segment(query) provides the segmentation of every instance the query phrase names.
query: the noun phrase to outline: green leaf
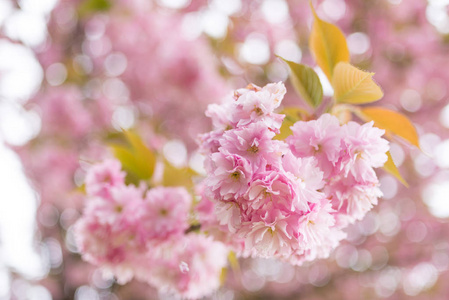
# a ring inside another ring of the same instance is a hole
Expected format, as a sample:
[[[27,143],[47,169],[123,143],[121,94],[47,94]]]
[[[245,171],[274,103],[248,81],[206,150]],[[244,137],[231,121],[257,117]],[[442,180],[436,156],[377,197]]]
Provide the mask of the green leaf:
[[[221,286],[225,284],[228,273],[228,269],[225,267],[223,268],[222,269],[220,275],[220,284]]]
[[[110,145],[115,157],[121,162],[124,169],[129,175],[133,182],[141,180],[149,180],[153,175],[156,163],[156,156],[151,150],[147,148],[139,136],[131,131],[123,131],[123,134],[126,140],[126,145]]]
[[[383,169],[385,170],[397,178],[404,186],[409,187],[408,183],[404,180],[396,166],[391,156],[390,152],[387,152],[388,159],[386,163],[384,164]]]
[[[109,0],[84,0],[79,6],[78,11],[80,16],[84,16],[91,13],[101,12],[108,11],[112,6],[112,2]]]
[[[374,121],[374,125],[379,128],[383,129],[389,134],[394,134],[404,139],[413,145],[419,148],[419,138],[416,130],[414,126],[410,120],[404,115],[400,113],[380,107],[367,107],[360,109],[360,117],[365,120]]]
[[[313,25],[309,41],[309,47],[318,65],[323,71],[331,82],[334,69],[339,62],[349,62],[350,56],[345,37],[340,29],[336,26],[320,19],[317,15],[311,3],[310,5],[313,13],[314,19]]]
[[[305,65],[286,60],[281,57],[281,59],[287,63],[290,69],[290,79],[293,86],[298,94],[309,104],[314,108],[318,107],[321,103],[323,98],[323,89],[320,81],[318,76],[313,69]]]
[[[145,177],[144,173],[139,167],[139,165],[134,156],[131,150],[125,147],[118,145],[111,145],[110,147],[115,157],[120,161],[122,165],[122,169],[126,172],[126,183],[131,183],[137,185],[142,178]]]
[[[193,182],[192,177],[198,174],[195,171],[188,167],[178,168],[169,163],[167,160],[164,160],[164,169],[162,183],[165,186],[184,186],[188,188],[193,188]]]
[[[332,85],[334,89],[334,97],[337,103],[341,103],[362,104],[376,101],[383,97],[383,93],[380,87],[373,81],[372,77],[374,73],[365,72],[345,62],[339,62],[335,68],[332,80]]]
[[[285,139],[292,134],[290,127],[294,125],[297,121],[303,120],[309,115],[307,111],[301,108],[295,107],[284,108],[280,113],[285,115],[285,117],[281,126],[279,134],[275,136],[275,139],[279,140],[283,140]]]
[[[240,267],[238,259],[235,252],[231,251],[230,251],[228,255],[228,260],[230,264],[231,268],[234,272],[236,275],[240,275]]]
[[[124,133],[126,138],[131,145],[134,150],[135,154],[140,158],[145,158],[145,162],[144,164],[146,167],[148,171],[150,178],[153,173],[156,161],[156,157],[152,151],[146,146],[138,135],[130,131],[125,130]]]

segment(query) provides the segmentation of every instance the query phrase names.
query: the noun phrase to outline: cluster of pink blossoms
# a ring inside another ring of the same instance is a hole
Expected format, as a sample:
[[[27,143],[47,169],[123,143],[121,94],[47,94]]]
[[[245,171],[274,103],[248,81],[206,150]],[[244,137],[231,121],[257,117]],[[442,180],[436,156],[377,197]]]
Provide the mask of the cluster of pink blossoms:
[[[387,159],[388,143],[382,136],[384,131],[374,127],[372,122],[363,125],[353,122],[341,125],[336,117],[325,114],[316,120],[296,123],[291,128],[294,133],[284,141],[273,139],[280,130],[284,115],[273,113],[280,105],[286,91],[283,83],[274,83],[261,88],[253,85],[236,91],[232,98],[220,105],[214,104],[209,106],[207,113],[214,123],[215,130],[200,137],[201,148],[206,157],[205,195],[214,202],[217,220],[222,229],[237,240],[243,240],[243,246],[239,254],[244,256],[277,257],[295,264],[308,260],[327,257],[332,249],[346,236],[343,230],[348,224],[362,218],[372,207],[381,195],[379,184],[374,168],[383,166]]]
[[[156,287],[163,292],[179,294],[186,298],[199,298],[212,292],[219,287],[222,269],[226,266],[228,250],[223,244],[203,235],[192,233],[186,233],[189,227],[188,221],[192,198],[184,188],[155,187],[145,192],[145,186],[137,187],[125,184],[125,173],[121,171],[121,164],[115,160],[107,160],[90,168],[85,180],[87,196],[86,206],[82,217],[75,226],[75,234],[78,246],[85,260],[102,268],[104,272],[114,275],[120,283],[125,283],[135,277]]]

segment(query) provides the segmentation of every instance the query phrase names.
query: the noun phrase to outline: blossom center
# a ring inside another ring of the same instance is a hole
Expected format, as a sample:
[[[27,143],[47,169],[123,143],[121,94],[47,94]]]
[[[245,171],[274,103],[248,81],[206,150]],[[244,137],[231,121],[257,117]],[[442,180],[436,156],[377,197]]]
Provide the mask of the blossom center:
[[[258,153],[259,149],[260,148],[256,145],[252,145],[247,151],[253,154],[254,154]]]
[[[112,182],[112,178],[111,174],[108,174],[104,175],[102,182],[106,183],[110,183]]]
[[[240,179],[241,173],[237,171],[234,171],[234,172],[230,174],[230,177],[235,180],[238,181]]]
[[[263,115],[263,112],[261,108],[259,107],[255,107],[253,111],[258,115],[261,116]]]
[[[117,213],[121,213],[123,210],[123,206],[119,205],[118,204],[115,208],[115,210]]]

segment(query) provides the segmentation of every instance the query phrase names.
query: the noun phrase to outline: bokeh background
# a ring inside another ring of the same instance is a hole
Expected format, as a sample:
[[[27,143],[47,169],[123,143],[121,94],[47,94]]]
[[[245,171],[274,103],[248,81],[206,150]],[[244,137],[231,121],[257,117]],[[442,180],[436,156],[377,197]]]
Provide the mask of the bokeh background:
[[[251,82],[260,86],[270,82],[285,81],[289,91],[287,67],[275,56],[314,65],[307,45],[312,19],[308,1],[300,0],[24,0],[0,0],[0,299],[171,299],[144,284],[133,282],[125,286],[103,279],[99,271],[81,260],[75,245],[71,226],[79,216],[83,203],[82,184],[87,165],[100,160],[108,151],[108,142],[122,128],[136,128],[148,145],[161,152],[176,166],[189,165],[201,173],[201,158],[195,149],[196,134],[210,130],[210,125],[203,112],[209,103],[219,103],[224,95]],[[240,277],[229,275],[222,288],[213,295],[216,299],[449,299],[449,158],[449,0],[326,0],[313,2],[320,17],[339,26],[346,35],[353,65],[376,73],[375,79],[383,89],[385,96],[379,104],[406,114],[414,123],[420,136],[421,151],[398,140],[391,143],[392,156],[411,187],[406,188],[390,175],[379,172],[384,197],[365,219],[348,229],[348,238],[329,258],[297,268],[274,260],[250,259],[240,261],[242,273]],[[295,93],[288,92],[284,105],[302,105]],[[324,95],[332,95],[330,84],[324,84]],[[327,81],[320,70],[316,69],[322,80]]]

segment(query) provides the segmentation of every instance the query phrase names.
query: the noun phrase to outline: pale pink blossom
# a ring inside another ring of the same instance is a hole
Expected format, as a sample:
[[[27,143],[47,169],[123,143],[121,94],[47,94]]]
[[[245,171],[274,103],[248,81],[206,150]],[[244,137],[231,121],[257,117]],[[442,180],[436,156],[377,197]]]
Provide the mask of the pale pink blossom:
[[[378,198],[382,197],[382,193],[379,188],[379,184],[377,180],[373,182],[363,183],[358,183],[351,175],[347,178],[340,178],[333,180],[327,188],[326,186],[326,191],[331,197],[334,209],[338,210],[339,221],[346,223],[352,223],[356,220],[361,220],[369,210],[371,210],[373,206],[377,204]]]
[[[183,239],[185,232],[189,226],[189,219],[192,200],[190,194],[183,188],[174,188],[158,187],[150,189],[144,198],[144,186],[136,187],[132,185],[125,185],[122,178],[114,185],[100,185],[106,192],[98,195],[88,196],[83,214],[75,226],[75,235],[77,244],[85,260],[100,267],[103,272],[113,274],[122,285],[134,277],[143,278],[151,269],[154,264],[154,254],[160,245],[171,239]],[[97,179],[102,177],[101,175],[113,173],[120,178],[120,165],[107,160],[99,165],[92,168],[92,174],[101,176],[97,177],[93,176],[91,182],[95,184],[102,181]]]
[[[190,210],[192,203],[192,198],[188,192],[183,188],[157,187],[149,190],[146,195],[142,208],[142,219],[140,225],[142,235],[146,237],[146,239],[154,238],[163,239],[171,236],[182,235],[189,226],[188,219]]]
[[[294,246],[297,242],[297,240],[293,238],[293,233],[292,229],[289,225],[289,220],[282,218],[281,214],[274,220],[270,224],[267,220],[253,221],[244,223],[238,234],[241,237],[245,239],[245,249],[253,256],[263,257],[267,258],[272,257],[276,257],[287,258],[292,252],[292,243]]]
[[[208,155],[212,153],[217,152],[220,147],[220,139],[223,135],[224,131],[220,129],[216,129],[218,130],[211,131],[207,133],[202,134],[198,136],[199,150],[199,152],[205,155]]]
[[[272,140],[275,134],[275,133],[271,131],[261,122],[252,123],[246,127],[230,130],[225,132],[220,143],[225,149],[231,153],[237,154],[249,160],[252,164],[254,172],[256,171],[262,161],[268,161],[275,160],[277,155],[280,157],[276,144]]]
[[[206,170],[215,176],[210,176],[206,181],[206,185],[210,187],[210,190],[216,194],[220,199],[227,200],[234,199],[242,196],[247,192],[249,183],[252,177],[252,171],[251,166],[247,159],[239,155],[230,153],[226,150],[222,148],[220,151],[212,154],[206,165]]]
[[[205,115],[211,119],[214,128],[225,130],[231,129],[235,127],[237,123],[233,119],[231,112],[236,109],[236,103],[229,101],[230,102],[225,102],[221,104],[210,104],[207,108]]]
[[[124,284],[131,280],[141,269],[144,265],[148,267],[146,263],[147,257],[147,244],[138,238],[136,226],[128,226],[119,228],[113,224],[105,223],[101,222],[95,215],[91,216],[84,215],[75,225],[75,236],[78,248],[82,254],[82,258],[88,262],[98,266],[104,273],[113,275],[117,279],[120,284]]]
[[[91,167],[86,174],[85,182],[86,190],[87,194],[91,196],[96,196],[107,197],[110,190],[113,187],[119,186],[124,184],[126,173],[121,170],[121,164],[118,160],[114,159],[108,159],[99,164],[96,164]]]
[[[177,294],[187,299],[197,299],[209,295],[217,289],[220,285],[220,277],[223,269],[227,264],[227,257],[229,250],[222,243],[214,241],[212,238],[196,234],[189,234],[180,238],[170,239],[154,248],[152,252],[153,262],[147,273],[142,276],[141,280],[145,280],[163,292]]]
[[[247,195],[247,201],[241,204],[249,210],[257,210],[259,209],[269,202],[273,203],[275,207],[290,212],[294,211],[298,207],[304,207],[308,204],[301,204],[297,198],[297,190],[294,182],[289,179],[286,173],[275,170],[262,172],[256,174],[250,184]]]
[[[205,190],[204,181],[196,186],[196,193],[200,198],[198,203],[194,206],[194,210],[199,221],[202,227],[207,227],[216,225],[217,220],[216,216],[214,212],[215,208],[215,202],[208,198],[205,194]]]
[[[85,209],[85,215],[95,215],[101,223],[110,224],[121,228],[136,223],[138,218],[143,199],[142,198],[142,191],[131,185],[122,185],[111,188],[106,198],[102,198],[97,196],[88,199]]]
[[[241,127],[259,121],[266,125],[271,130],[278,132],[283,120],[284,116],[279,114],[274,113],[274,110],[279,107],[286,92],[285,86],[281,83],[273,83],[261,88],[252,85],[250,89],[242,89],[237,91],[235,94],[239,96],[236,101],[237,107],[234,111],[234,118],[238,121],[237,126]]]
[[[351,173],[358,182],[375,182],[377,177],[373,169],[374,168],[381,167],[387,161],[387,157],[386,153],[389,149],[388,141],[382,138],[384,131],[373,126],[373,121],[362,125],[354,122],[350,122],[343,126],[345,134],[344,149],[345,154],[342,159],[340,168],[342,168],[346,174]]]
[[[333,211],[331,203],[326,199],[322,199],[320,202],[311,204],[310,207],[310,211],[307,212],[299,218],[299,224],[301,236],[301,239],[305,249],[311,249],[322,246],[325,240],[329,238],[330,230],[335,224],[335,220],[332,214]]]
[[[343,135],[343,131],[337,118],[328,114],[325,114],[316,120],[306,122],[302,121],[298,121],[291,127],[293,134],[286,139],[286,141],[291,147],[293,154],[300,157],[305,157],[312,156],[316,157],[323,172],[325,177],[329,176],[340,157],[341,146]]]
[[[215,206],[215,212],[218,223],[222,226],[226,226],[230,233],[235,233],[241,226],[242,218],[241,214],[241,209],[238,203],[231,201],[219,201]]]
[[[136,223],[121,223],[122,218],[113,219],[109,218],[105,220],[104,215],[100,214],[95,214],[95,210],[85,211],[85,215],[75,224],[75,236],[78,247],[82,255],[83,259],[110,272],[123,284],[130,280],[134,275],[133,270],[137,264],[139,259],[146,251],[146,247],[136,237]]]
[[[296,193],[293,203],[296,208],[303,211],[309,210],[307,203],[318,203],[320,200],[326,196],[320,191],[323,187],[325,183],[323,179],[323,173],[317,165],[317,159],[314,157],[299,158],[294,156],[290,151],[283,156],[283,167],[292,181],[295,187]]]
[[[205,189],[208,188],[201,183],[197,187],[197,194],[201,196],[199,203],[193,208],[201,225],[201,230],[208,233],[207,234],[213,237],[215,241],[220,241],[234,251],[238,256],[243,256],[244,245],[244,241],[240,239],[234,234],[236,229],[240,228],[241,220],[241,212],[236,210],[240,209],[236,202],[228,201],[215,201],[206,196],[206,192]]]
[[[244,241],[239,255],[259,257],[276,257],[294,264],[327,257],[345,236],[343,230],[351,221],[361,218],[379,198],[377,177],[373,168],[383,165],[388,143],[381,138],[383,131],[373,128],[371,123],[360,125],[351,123],[341,126],[337,118],[326,113],[316,120],[295,123],[292,127],[293,134],[284,141],[274,139],[277,125],[267,119],[276,120],[275,109],[279,106],[285,92],[282,84],[274,84],[262,88],[252,85],[236,91],[231,102],[212,106],[209,115],[218,117],[217,129],[203,136],[199,146],[204,149],[207,177],[204,182],[203,195],[212,199],[217,220],[216,228],[227,231],[228,236]],[[223,125],[233,123],[227,129]]]

